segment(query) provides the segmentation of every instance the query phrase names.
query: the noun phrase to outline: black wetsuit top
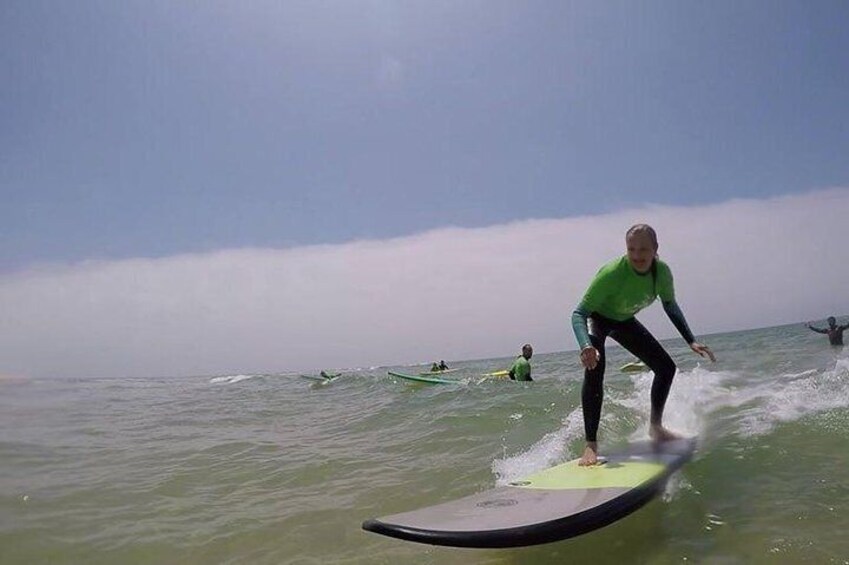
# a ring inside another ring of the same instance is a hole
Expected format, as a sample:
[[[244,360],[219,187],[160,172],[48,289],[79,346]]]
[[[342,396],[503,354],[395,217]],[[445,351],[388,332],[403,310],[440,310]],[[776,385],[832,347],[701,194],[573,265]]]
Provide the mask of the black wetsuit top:
[[[813,331],[818,333],[827,334],[831,345],[841,346],[844,345],[843,338],[843,332],[849,327],[849,324],[842,326],[837,325],[824,329],[816,328],[812,326],[807,326]]]

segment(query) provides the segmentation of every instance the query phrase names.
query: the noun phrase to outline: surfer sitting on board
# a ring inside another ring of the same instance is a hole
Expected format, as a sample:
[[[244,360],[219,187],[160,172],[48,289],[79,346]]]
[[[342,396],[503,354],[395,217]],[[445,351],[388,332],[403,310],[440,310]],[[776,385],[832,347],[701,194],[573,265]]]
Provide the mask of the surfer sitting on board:
[[[430,371],[433,372],[442,372],[448,370],[449,368],[443,359],[439,363],[433,362]]]
[[[840,326],[836,324],[836,318],[832,316],[827,319],[829,327],[824,329],[821,329],[813,327],[810,322],[805,324],[807,328],[815,332],[828,335],[830,344],[834,346],[843,346],[843,334],[844,330],[849,329],[849,322],[845,325]]]
[[[525,344],[522,348],[522,354],[517,357],[508,373],[510,379],[518,381],[532,381],[531,374],[531,367],[529,361],[531,358],[534,350],[530,344]]]
[[[631,227],[626,234],[626,255],[608,262],[598,271],[572,316],[572,326],[580,348],[580,358],[585,370],[582,392],[582,406],[587,444],[579,463],[583,466],[596,464],[598,452],[597,435],[601,414],[605,365],[605,339],[610,336],[642,361],[654,372],[651,395],[650,436],[657,441],[667,441],[678,437],[662,426],[662,415],[676,369],[675,363],[649,331],[633,316],[650,305],[659,296],[665,311],[676,328],[695,353],[715,361],[714,355],[708,347],[696,341],[675,299],[671,269],[657,257],[658,246],[656,232],[648,224],[638,224]]]

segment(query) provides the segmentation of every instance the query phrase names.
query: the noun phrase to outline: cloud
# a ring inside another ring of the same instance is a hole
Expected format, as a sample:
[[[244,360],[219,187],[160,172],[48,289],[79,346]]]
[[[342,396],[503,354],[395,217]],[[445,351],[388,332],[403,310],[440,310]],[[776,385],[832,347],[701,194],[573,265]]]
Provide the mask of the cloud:
[[[133,376],[275,371],[510,356],[528,341],[540,352],[575,348],[568,317],[600,264],[624,252],[623,234],[629,225],[645,221],[657,227],[661,255],[673,268],[678,299],[695,334],[776,325],[849,312],[849,268],[842,230],[849,215],[849,189],[833,189],[764,200],[738,200],[701,207],[650,206],[589,217],[527,221],[476,229],[447,228],[397,239],[283,249],[240,249],[156,259],[136,259],[34,269],[0,277],[0,372],[33,376]],[[661,338],[675,333],[657,304],[639,317]]]

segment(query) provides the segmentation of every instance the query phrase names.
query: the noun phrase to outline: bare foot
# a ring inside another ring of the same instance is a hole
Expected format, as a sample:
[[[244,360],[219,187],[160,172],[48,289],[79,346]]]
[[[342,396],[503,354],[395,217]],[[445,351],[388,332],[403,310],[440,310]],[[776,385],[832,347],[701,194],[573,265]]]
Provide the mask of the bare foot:
[[[661,425],[657,424],[658,425],[651,425],[649,433],[651,438],[652,439],[657,442],[666,442],[681,439],[681,436],[665,428]]]
[[[578,463],[579,466],[592,466],[598,464],[597,444],[596,442],[592,442],[587,444],[583,454]]]

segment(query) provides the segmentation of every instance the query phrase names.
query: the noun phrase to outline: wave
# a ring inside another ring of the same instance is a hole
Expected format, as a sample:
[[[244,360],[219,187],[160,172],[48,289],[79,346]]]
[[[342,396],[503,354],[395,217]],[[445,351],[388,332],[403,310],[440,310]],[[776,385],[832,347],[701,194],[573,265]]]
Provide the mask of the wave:
[[[775,376],[765,375],[749,378],[735,371],[711,371],[698,366],[691,370],[677,372],[664,414],[664,425],[685,436],[699,436],[701,445],[709,446],[716,438],[730,434],[748,437],[768,434],[779,424],[800,420],[811,415],[835,409],[849,408],[849,358],[837,358],[833,367],[823,370],[814,369]],[[579,405],[562,420],[560,428],[546,434],[526,450],[518,454],[496,459],[491,463],[497,484],[503,485],[578,455],[570,452],[569,443],[583,438],[583,415]],[[648,438],[652,372],[630,375],[632,388],[606,386],[601,429],[620,429],[623,422],[627,428],[634,420],[639,424],[626,439],[632,441]],[[608,437],[604,443],[616,442],[617,438]]]
[[[547,434],[528,449],[516,455],[494,460],[492,464],[492,470],[496,478],[496,484],[501,486],[552,466],[570,457],[567,445],[568,441],[574,438],[583,431],[583,418],[580,406],[565,416],[562,422],[562,427],[555,431]]]
[[[258,375],[250,375],[238,374],[240,375],[225,376],[221,376],[212,378],[209,382],[212,384],[232,384],[246,380],[251,379]]]
[[[773,382],[759,386],[756,390],[758,403],[743,411],[740,420],[740,433],[744,436],[758,436],[767,434],[779,424],[796,421],[817,414],[836,409],[849,408],[849,359],[837,359],[833,368],[822,371],[807,371],[802,374],[787,374],[781,376]]]

